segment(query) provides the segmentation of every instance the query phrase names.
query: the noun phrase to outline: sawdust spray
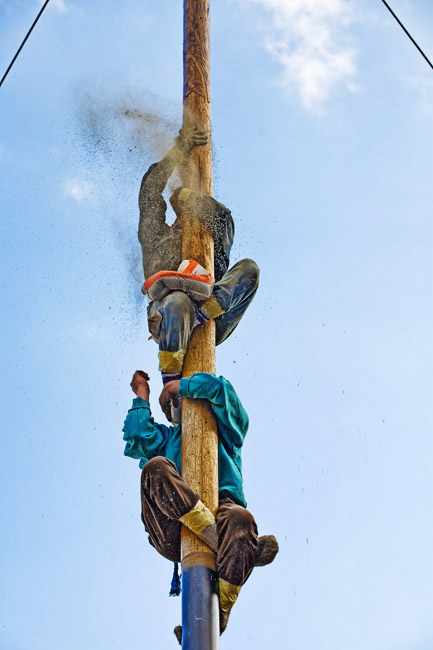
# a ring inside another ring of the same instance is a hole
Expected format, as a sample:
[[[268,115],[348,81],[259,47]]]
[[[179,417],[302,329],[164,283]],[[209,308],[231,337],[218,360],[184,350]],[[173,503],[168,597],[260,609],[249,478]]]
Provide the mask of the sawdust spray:
[[[161,159],[171,147],[180,127],[180,120],[174,116],[181,115],[181,109],[144,90],[119,89],[109,90],[105,86],[93,85],[85,88],[81,87],[76,94],[78,98],[76,115],[78,128],[87,163],[91,169],[92,177],[105,197],[115,197],[113,204],[122,206],[121,212],[113,213],[112,206],[108,206],[107,219],[112,231],[114,241],[120,252],[126,268],[128,279],[125,297],[134,310],[137,318],[141,318],[145,305],[140,289],[143,279],[140,246],[137,239],[138,219],[138,194],[142,177],[152,163]],[[165,192],[166,201],[168,205],[167,216],[169,224],[174,220],[168,197],[180,183],[179,177],[174,173]]]

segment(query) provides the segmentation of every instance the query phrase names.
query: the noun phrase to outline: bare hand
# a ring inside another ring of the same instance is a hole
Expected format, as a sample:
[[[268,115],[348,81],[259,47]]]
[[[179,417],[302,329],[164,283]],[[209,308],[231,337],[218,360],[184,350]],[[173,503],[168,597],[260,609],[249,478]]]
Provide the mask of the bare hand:
[[[174,406],[177,406],[179,402],[179,394],[180,380],[176,380],[166,383],[159,397],[159,401],[161,408],[167,419],[171,422],[171,403],[172,401]]]
[[[149,400],[150,389],[148,383],[149,379],[150,379],[147,373],[141,370],[137,370],[134,374],[130,385],[133,391],[138,397],[142,397],[144,399]]]
[[[186,154],[190,152],[192,148],[196,146],[203,145],[207,143],[208,139],[207,134],[203,131],[200,130],[195,126],[179,130],[179,134],[176,140],[176,147]]]

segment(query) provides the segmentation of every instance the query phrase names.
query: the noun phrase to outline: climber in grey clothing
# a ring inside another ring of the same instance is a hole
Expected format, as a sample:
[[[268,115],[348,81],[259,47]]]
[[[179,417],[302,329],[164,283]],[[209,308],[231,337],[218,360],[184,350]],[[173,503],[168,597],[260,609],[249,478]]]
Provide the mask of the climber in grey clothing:
[[[184,359],[192,330],[197,325],[215,318],[216,330],[216,345],[225,340],[236,327],[253,298],[258,287],[259,269],[252,259],[243,259],[229,270],[229,259],[234,233],[234,225],[230,210],[210,196],[183,188],[178,188],[169,199],[177,216],[175,223],[170,227],[166,222],[166,203],[162,194],[175,167],[181,172],[191,148],[207,143],[207,136],[195,127],[180,131],[173,147],[162,160],[151,165],[142,180],[139,197],[140,217],[138,235],[142,250],[144,276],[146,280],[159,271],[176,271],[182,261],[182,213],[187,212],[195,214],[211,233],[214,241],[214,269],[208,269],[213,272],[215,282],[210,297],[203,301],[197,301],[183,291],[172,291],[160,299],[151,300],[148,306],[148,321],[150,333],[159,344],[159,367],[164,383],[181,378]]]

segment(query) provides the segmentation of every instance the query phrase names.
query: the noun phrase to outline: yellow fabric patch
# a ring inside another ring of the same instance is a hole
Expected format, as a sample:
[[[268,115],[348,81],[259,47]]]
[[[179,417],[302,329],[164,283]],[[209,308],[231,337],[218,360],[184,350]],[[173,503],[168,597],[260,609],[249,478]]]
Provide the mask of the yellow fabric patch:
[[[215,518],[211,511],[199,500],[195,506],[186,514],[179,518],[179,520],[198,536],[206,527],[215,523]]]
[[[183,188],[180,192],[178,196],[179,200],[182,201],[187,201],[190,194],[191,194],[191,190],[187,188]]]
[[[225,312],[224,311],[213,294],[201,305],[200,309],[210,320],[214,319],[221,314]]]
[[[184,359],[186,351],[181,349],[173,352],[160,350],[158,354],[159,360],[159,372],[175,373],[179,373],[182,371]]]
[[[229,612],[233,606],[237,599],[242,586],[234,585],[219,577],[219,600],[220,608],[225,612]]]

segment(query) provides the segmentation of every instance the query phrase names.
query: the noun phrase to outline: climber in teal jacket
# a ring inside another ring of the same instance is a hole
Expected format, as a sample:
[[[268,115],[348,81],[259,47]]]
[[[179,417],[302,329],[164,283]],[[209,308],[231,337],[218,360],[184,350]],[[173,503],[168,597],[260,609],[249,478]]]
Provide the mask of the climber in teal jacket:
[[[154,421],[150,411],[148,375],[142,371],[136,371],[131,382],[131,387],[136,396],[126,418],[123,429],[126,455],[139,460],[142,470],[141,487],[142,519],[151,544],[166,558],[175,562],[180,562],[180,533],[182,524],[188,527],[216,553],[216,567],[219,580],[221,632],[225,629],[231,608],[254,567],[269,564],[278,552],[278,545],[273,535],[259,537],[254,517],[246,508],[242,477],[241,450],[249,424],[248,416],[230,382],[224,378],[205,373],[196,373],[192,377],[168,382],[160,395],[160,404],[167,419],[171,420],[171,404],[177,405],[182,397],[208,400],[217,421],[218,442],[219,507],[215,515],[206,507],[197,493],[181,478],[181,427],[159,424]]]
[[[181,379],[179,385],[179,395],[183,397],[208,399],[216,418],[218,430],[218,468],[220,493],[230,497],[234,502],[246,507],[243,485],[241,459],[241,450],[249,425],[249,419],[231,383],[224,378],[205,373],[196,373],[192,377]],[[171,426],[155,423],[151,414],[149,402],[141,397],[136,397],[126,419],[123,430],[126,443],[124,454],[140,460],[140,469],[148,461],[156,456],[163,456],[174,462],[179,473],[181,473],[181,434],[180,425]]]

